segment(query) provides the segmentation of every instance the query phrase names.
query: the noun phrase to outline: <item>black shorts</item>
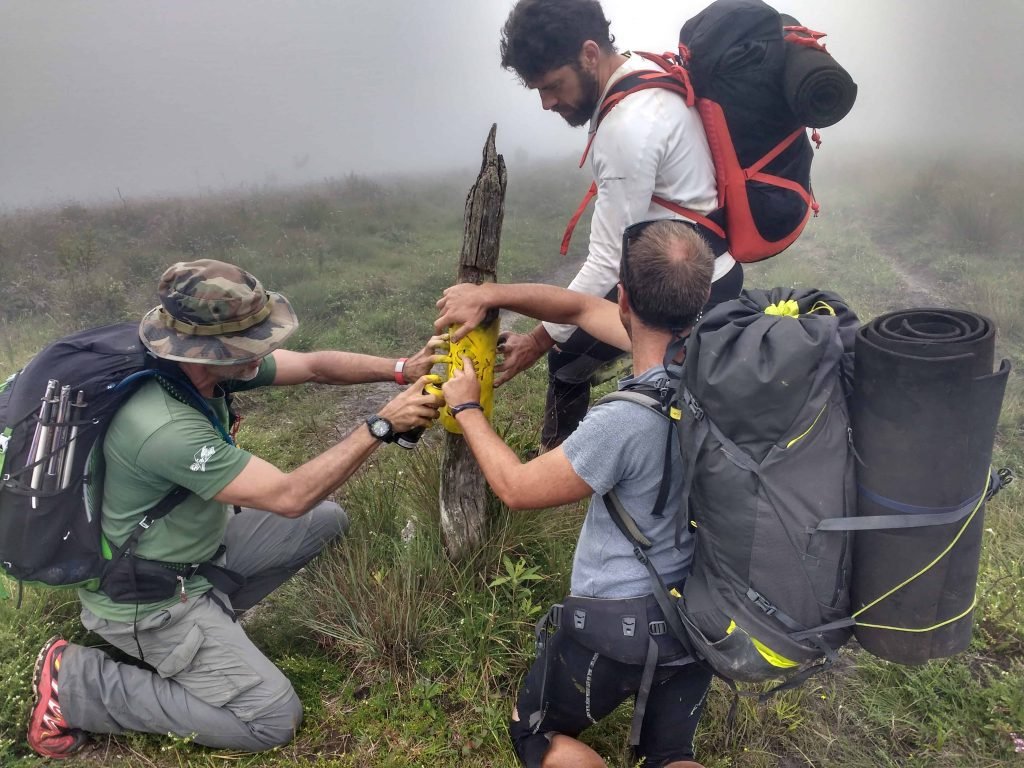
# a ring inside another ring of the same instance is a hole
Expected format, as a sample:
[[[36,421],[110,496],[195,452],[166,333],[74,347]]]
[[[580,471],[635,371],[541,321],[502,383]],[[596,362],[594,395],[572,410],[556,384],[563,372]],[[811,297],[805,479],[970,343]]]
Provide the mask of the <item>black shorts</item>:
[[[635,695],[640,685],[643,666],[623,664],[599,655],[585,648],[565,632],[556,632],[548,641],[549,667],[545,690],[546,706],[542,719],[535,727],[530,727],[530,715],[541,710],[540,694],[543,672],[543,658],[538,658],[529,670],[518,696],[517,709],[519,720],[510,721],[510,736],[518,756],[526,768],[539,768],[554,733],[575,737],[608,715],[628,697]],[[702,712],[712,673],[702,665],[692,663],[679,667],[658,667],[649,697],[636,758],[646,757],[645,768],[659,768],[673,761],[693,759],[693,737]]]

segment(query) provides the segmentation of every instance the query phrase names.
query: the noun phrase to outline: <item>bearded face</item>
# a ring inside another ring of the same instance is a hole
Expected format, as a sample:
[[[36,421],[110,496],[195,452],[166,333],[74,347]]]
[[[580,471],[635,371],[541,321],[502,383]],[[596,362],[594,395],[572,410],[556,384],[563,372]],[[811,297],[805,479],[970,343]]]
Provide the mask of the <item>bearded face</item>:
[[[597,107],[600,94],[600,89],[597,77],[583,69],[579,64],[573,64],[572,66],[578,85],[577,89],[578,95],[574,102],[567,102],[555,107],[554,110],[563,117],[570,126],[580,127],[588,123]]]
[[[570,126],[579,127],[588,123],[597,107],[600,94],[600,86],[596,72],[589,71],[577,62],[555,68],[529,86],[537,90],[541,98],[543,109],[553,111],[563,117]]]

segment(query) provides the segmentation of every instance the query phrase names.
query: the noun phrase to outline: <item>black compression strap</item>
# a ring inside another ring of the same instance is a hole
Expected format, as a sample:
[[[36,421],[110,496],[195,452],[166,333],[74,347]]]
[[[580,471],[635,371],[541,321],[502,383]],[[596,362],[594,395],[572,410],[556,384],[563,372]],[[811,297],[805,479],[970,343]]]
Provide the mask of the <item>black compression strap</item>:
[[[126,540],[112,555],[111,561],[117,560],[127,552],[133,550],[142,534],[149,528],[151,524],[165,516],[186,498],[191,492],[186,488],[178,487],[167,494],[164,498],[148,511]]]

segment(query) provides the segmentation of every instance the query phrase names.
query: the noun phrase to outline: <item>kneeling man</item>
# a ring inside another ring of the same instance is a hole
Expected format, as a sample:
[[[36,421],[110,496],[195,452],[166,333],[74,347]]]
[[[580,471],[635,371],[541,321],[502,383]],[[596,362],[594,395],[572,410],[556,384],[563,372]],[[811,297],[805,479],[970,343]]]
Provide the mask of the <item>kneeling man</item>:
[[[650,576],[609,514],[603,495],[613,490],[653,546],[646,553],[669,587],[680,587],[690,568],[694,543],[687,532],[677,549],[674,516],[654,514],[662,480],[670,422],[654,411],[630,402],[614,401],[595,406],[563,444],[524,464],[501,440],[478,407],[479,387],[468,358],[463,369],[444,384],[444,393],[491,488],[513,510],[553,507],[591,497],[576,549],[569,597],[548,616],[555,634],[539,633],[542,647],[523,684],[510,722],[510,735],[520,760],[529,768],[599,768],[604,760],[575,737],[633,695],[638,698],[631,741],[648,768],[693,768],[693,738],[710,681],[710,672],[691,661],[684,648],[665,631],[665,623],[652,594]],[[715,259],[704,240],[685,221],[663,220],[632,225],[624,233],[617,306],[601,298],[544,285],[459,285],[448,289],[439,303],[438,329],[461,323],[463,335],[493,307],[504,307],[542,320],[577,325],[602,341],[632,350],[634,374],[620,382],[620,390],[659,388],[677,373],[670,357],[708,299]],[[617,642],[613,637],[631,625],[634,640],[645,633],[657,648],[656,663],[629,656],[636,642]],[[681,472],[672,472],[664,509],[675,510],[681,493]],[[673,460],[678,461],[678,448],[672,439]]]

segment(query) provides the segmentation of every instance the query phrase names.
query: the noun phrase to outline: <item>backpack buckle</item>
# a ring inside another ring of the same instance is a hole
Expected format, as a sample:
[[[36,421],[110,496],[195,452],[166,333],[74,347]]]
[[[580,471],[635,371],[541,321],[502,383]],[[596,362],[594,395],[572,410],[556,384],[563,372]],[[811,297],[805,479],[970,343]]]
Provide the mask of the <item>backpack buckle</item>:
[[[636,628],[636,618],[632,616],[624,616],[622,619],[622,632],[624,637],[630,638],[635,636]]]
[[[704,418],[704,411],[696,399],[688,389],[684,389],[683,394],[683,401],[692,413],[695,420],[699,421]]]
[[[763,596],[752,589],[747,591],[747,597],[759,608],[767,615],[772,616],[778,609]]]
[[[663,620],[651,621],[648,626],[650,636],[659,636],[667,634],[667,623]]]

